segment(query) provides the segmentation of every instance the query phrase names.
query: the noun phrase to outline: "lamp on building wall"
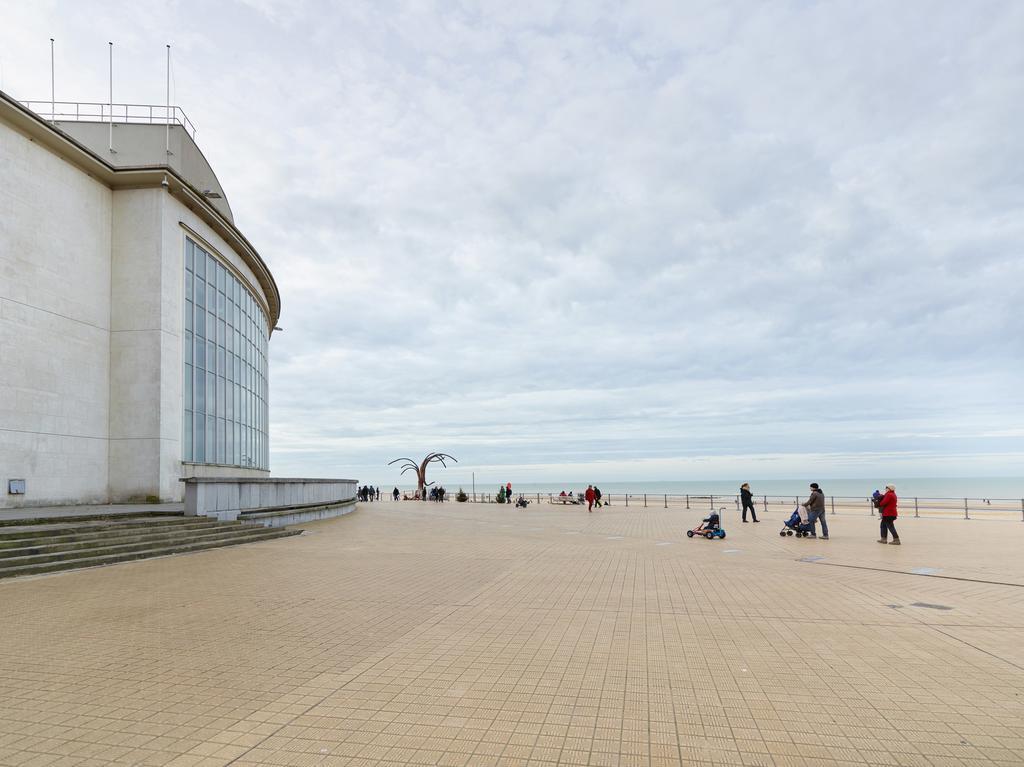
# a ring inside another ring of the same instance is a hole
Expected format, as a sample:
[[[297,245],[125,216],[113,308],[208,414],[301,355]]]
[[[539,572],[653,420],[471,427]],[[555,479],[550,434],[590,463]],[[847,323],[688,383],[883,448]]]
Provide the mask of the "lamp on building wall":
[[[200,193],[205,197],[209,199],[221,199],[222,195],[218,192],[207,189]]]

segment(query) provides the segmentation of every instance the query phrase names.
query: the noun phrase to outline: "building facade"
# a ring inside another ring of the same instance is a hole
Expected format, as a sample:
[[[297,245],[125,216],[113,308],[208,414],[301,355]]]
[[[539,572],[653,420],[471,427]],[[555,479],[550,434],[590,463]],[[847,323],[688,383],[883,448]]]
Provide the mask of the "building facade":
[[[236,227],[223,188],[190,135],[188,121],[150,124],[63,119],[59,113],[42,117],[0,91],[0,483],[0,508],[51,504],[181,500],[183,477],[268,476],[268,343],[280,314],[280,297],[272,275],[257,252]]]

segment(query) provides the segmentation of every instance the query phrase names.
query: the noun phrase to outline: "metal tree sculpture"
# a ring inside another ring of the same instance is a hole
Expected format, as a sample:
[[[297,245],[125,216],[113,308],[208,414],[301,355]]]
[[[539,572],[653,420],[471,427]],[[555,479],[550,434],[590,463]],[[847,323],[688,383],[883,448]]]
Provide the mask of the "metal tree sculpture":
[[[457,463],[457,459],[450,455],[442,453],[429,453],[418,466],[411,458],[398,458],[388,463],[388,466],[403,461],[401,475],[411,470],[415,472],[417,477],[417,491],[421,499],[425,498],[425,488],[433,483],[426,483],[426,470],[428,465],[433,462],[439,462],[442,466],[447,467],[445,460],[447,459]]]

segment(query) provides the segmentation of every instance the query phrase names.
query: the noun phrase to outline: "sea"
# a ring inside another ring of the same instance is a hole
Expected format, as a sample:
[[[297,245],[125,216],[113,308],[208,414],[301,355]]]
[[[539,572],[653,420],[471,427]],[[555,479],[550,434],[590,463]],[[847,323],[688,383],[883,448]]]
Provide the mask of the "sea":
[[[890,477],[856,478],[746,479],[694,481],[612,481],[597,477],[592,480],[597,483],[603,494],[660,495],[686,495],[697,496],[738,494],[740,484],[747,481],[754,496],[806,496],[810,481],[816,481],[827,496],[848,497],[866,497],[892,483],[901,497],[1024,500],[1024,477],[972,477],[910,478]],[[574,482],[513,482],[513,492],[518,493],[537,493],[582,492],[588,483]],[[459,487],[471,493],[470,483],[453,482],[443,477],[443,472],[427,479],[436,479],[452,493]],[[476,492],[497,492],[498,482],[484,484],[478,477],[476,484]]]

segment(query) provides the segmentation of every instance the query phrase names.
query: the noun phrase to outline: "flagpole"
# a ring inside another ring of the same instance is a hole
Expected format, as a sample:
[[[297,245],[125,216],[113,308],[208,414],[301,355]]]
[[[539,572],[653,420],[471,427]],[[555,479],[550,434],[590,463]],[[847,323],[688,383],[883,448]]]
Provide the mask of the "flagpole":
[[[166,80],[166,110],[165,114],[166,122],[166,155],[171,156],[170,145],[170,127],[171,123],[170,102],[170,63],[171,47],[168,43],[166,46],[167,51]]]
[[[54,65],[54,38],[50,37],[51,49],[51,121],[55,121],[55,84]]]
[[[109,74],[109,97],[108,132],[109,134],[108,143],[109,152],[114,153],[112,138],[113,136],[112,105],[113,107],[112,94],[112,57],[113,43],[108,40],[109,52],[109,64],[108,68]]]

